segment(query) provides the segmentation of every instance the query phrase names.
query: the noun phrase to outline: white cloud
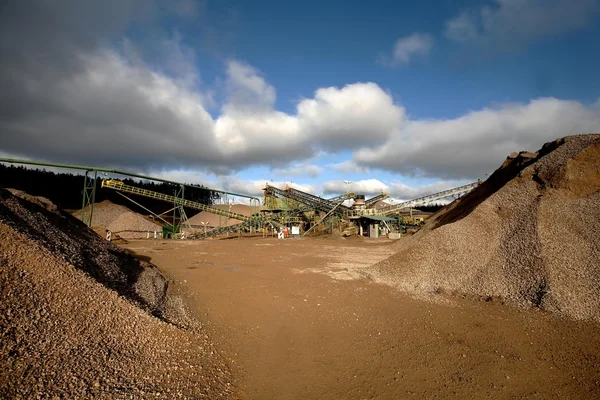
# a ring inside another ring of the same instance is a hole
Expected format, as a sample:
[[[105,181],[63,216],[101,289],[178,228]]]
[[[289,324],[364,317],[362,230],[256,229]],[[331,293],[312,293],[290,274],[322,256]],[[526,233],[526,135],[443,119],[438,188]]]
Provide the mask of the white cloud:
[[[416,120],[406,123],[398,134],[390,136],[387,143],[372,149],[361,149],[354,154],[354,159],[358,164],[407,174],[433,176],[447,178],[466,178],[475,179],[495,170],[511,152],[525,149],[535,151],[544,143],[569,134],[595,132],[600,128],[600,100],[588,106],[575,101],[568,101],[551,98],[540,98],[525,104],[507,104],[468,113],[461,117],[449,120]]]
[[[353,192],[357,194],[373,195],[377,195],[383,192],[389,193],[390,187],[377,179],[366,179],[353,182],[347,184],[340,180],[329,181],[323,184],[323,192],[326,194],[336,194],[348,192]]]
[[[29,108],[16,110],[8,117],[0,115],[0,148],[6,154],[71,163],[78,163],[138,170],[199,168],[223,174],[252,165],[266,165],[282,169],[281,165],[309,159],[324,148],[330,151],[353,150],[353,160],[335,164],[337,170],[361,172],[361,168],[377,168],[409,174],[453,178],[476,178],[494,170],[510,152],[524,149],[535,150],[544,142],[570,134],[597,131],[600,124],[600,102],[590,105],[552,98],[540,98],[525,104],[506,104],[471,112],[452,120],[410,120],[401,106],[395,104],[391,96],[374,83],[358,83],[339,88],[317,89],[314,98],[301,100],[294,115],[274,110],[275,90],[249,67],[241,64],[232,69],[231,93],[248,92],[242,99],[254,96],[261,109],[250,113],[241,98],[228,102],[216,120],[205,110],[203,94],[166,75],[128,61],[112,50],[78,54],[81,67],[77,73],[58,80],[16,75],[16,82],[22,82],[21,91],[8,93],[0,101],[5,116],[18,104],[31,104]],[[306,168],[308,175],[320,173],[318,168]]]
[[[340,88],[332,87],[318,89],[313,99],[305,99],[298,104],[297,115],[300,125],[300,129],[308,135],[309,140],[319,143],[323,148],[330,151],[352,149],[374,143],[382,143],[400,124],[404,116],[404,109],[394,103],[391,96],[374,83],[356,83]]]
[[[598,0],[495,0],[493,6],[486,5],[476,9],[464,10],[457,16],[447,21],[444,33],[446,37],[458,43],[476,45],[482,50],[489,51],[499,45],[506,49],[515,49],[524,48],[530,43],[545,37],[579,30],[592,24],[595,19],[600,13],[600,4]]]
[[[452,178],[475,178],[495,169],[510,152],[523,149],[537,149],[543,142],[572,133],[597,131],[600,124],[600,102],[591,105],[551,98],[535,99],[526,104],[507,104],[472,112],[451,120],[412,120],[388,92],[373,82],[359,82],[340,87],[319,88],[309,97],[298,102],[293,112],[287,113],[276,110],[276,90],[256,68],[235,60],[225,63],[226,99],[220,110],[211,115],[206,109],[212,101],[195,67],[195,54],[177,34],[167,38],[162,49],[165,57],[151,63],[121,36],[140,7],[139,1],[111,1],[88,7],[65,4],[51,6],[41,1],[36,8],[16,2],[0,14],[0,85],[0,150],[10,156],[141,171],[198,169],[224,175],[255,165],[266,166],[292,173],[293,166],[302,165],[319,153],[353,152],[353,160],[340,162],[331,168],[362,173],[361,168],[378,168],[412,174]],[[503,21],[518,1],[501,0],[497,8],[479,12],[475,25],[483,24],[487,30],[476,29],[477,34],[496,32],[498,23],[481,21]],[[564,10],[567,26],[576,27],[583,9],[592,13],[586,0],[573,6],[576,11],[566,10],[559,0],[551,0],[549,8],[553,11],[542,19],[546,24],[555,20],[554,14]],[[521,1],[526,12],[537,11],[541,3]],[[124,49],[109,48],[107,43],[124,42]],[[306,168],[309,175],[319,172],[318,167]]]
[[[401,67],[407,65],[416,58],[424,58],[429,55],[433,46],[433,36],[427,33],[416,32],[410,35],[402,37],[396,41],[391,55],[381,54],[378,59],[379,63],[387,67]]]
[[[208,175],[196,170],[173,169],[171,170],[164,170],[148,171],[149,176],[150,176],[167,180],[189,184],[200,185],[213,189],[218,189],[215,182]]]
[[[430,184],[415,187],[409,186],[401,182],[393,182],[390,189],[391,197],[397,201],[405,201],[429,195],[466,184],[466,181],[459,181],[451,180],[449,181],[441,181]]]
[[[445,36],[454,41],[463,43],[468,42],[475,42],[478,36],[478,32],[474,18],[471,13],[464,11],[462,13],[446,22]]]
[[[297,183],[289,181],[276,181],[264,179],[248,180],[240,179],[234,176],[219,177],[219,186],[224,190],[236,193],[245,194],[258,197],[262,197],[264,192],[263,191],[267,184],[282,189],[286,189],[286,187],[291,187],[312,194],[316,193],[315,189],[312,185],[308,184]]]
[[[266,184],[283,189],[289,186],[305,192],[313,194],[316,193],[315,187],[309,184],[295,182],[291,181],[264,179],[242,179],[234,175],[225,175],[215,176],[202,173],[195,170],[189,170],[175,169],[166,171],[150,171],[151,176],[168,180],[185,183],[201,185],[210,189],[219,190],[255,197],[262,198],[264,189]],[[241,200],[231,197],[235,201]]]
[[[384,65],[395,67],[408,65],[415,57],[425,57],[430,53],[433,46],[434,40],[430,34],[416,32],[410,35],[398,39],[394,46],[391,57],[383,56],[380,59]]]
[[[183,43],[182,36],[176,31],[172,36],[159,41],[158,46],[159,53],[162,57],[161,69],[165,71],[167,75],[172,76],[179,83],[193,89],[200,83],[200,78],[199,73],[196,67],[196,56],[194,50]]]
[[[272,171],[274,174],[282,176],[294,176],[301,177],[306,176],[314,178],[322,174],[324,170],[324,168],[318,165],[311,164],[305,163],[297,164],[284,168],[274,168]]]
[[[174,50],[174,59],[168,74],[152,69],[135,57],[131,61],[113,50],[87,51],[75,54],[80,66],[73,74],[55,79],[43,74],[30,75],[23,71],[3,75],[12,82],[6,87],[16,89],[0,99],[5,116],[0,115],[0,147],[8,154],[56,161],[141,169],[200,167],[223,173],[253,165],[277,166],[311,157],[323,148],[330,150],[349,149],[372,143],[383,143],[402,118],[404,110],[393,103],[392,97],[374,83],[358,83],[340,88],[324,88],[316,91],[314,98],[302,100],[298,105],[296,114],[287,114],[274,109],[275,91],[253,67],[233,61],[227,64],[229,99],[216,120],[206,111],[205,104],[211,100],[187,83],[198,80],[188,61],[192,54],[186,53],[177,40],[168,43]],[[26,108],[14,108],[19,104],[31,104]],[[178,71],[183,78],[170,76]]]
[[[227,70],[228,84],[230,92],[230,102],[225,107],[225,109],[232,109],[236,111],[258,112],[263,111],[270,111],[276,100],[276,95],[274,87],[268,84],[260,74],[258,70],[251,66],[232,59],[227,64]]]
[[[362,174],[366,174],[371,172],[371,169],[367,167],[358,165],[352,160],[347,160],[337,163],[327,164],[327,167],[332,169],[340,173],[353,174],[351,173]]]

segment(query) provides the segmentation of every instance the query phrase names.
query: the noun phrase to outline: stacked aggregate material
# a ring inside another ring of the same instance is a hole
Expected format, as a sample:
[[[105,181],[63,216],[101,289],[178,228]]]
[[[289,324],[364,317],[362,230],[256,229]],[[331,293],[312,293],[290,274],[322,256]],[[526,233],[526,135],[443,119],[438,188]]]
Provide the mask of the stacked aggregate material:
[[[58,209],[47,200],[0,188],[0,398],[231,398],[230,373],[199,326],[186,313],[180,301],[167,294],[167,282],[152,264],[142,263],[100,237],[71,215]]]
[[[113,203],[107,200],[94,205],[92,222],[92,226],[102,227],[110,230],[121,237],[126,239],[143,238],[147,238],[147,232],[162,231],[162,227],[157,223],[151,221],[139,214],[134,212],[127,207]],[[81,214],[81,210],[77,210],[72,214],[80,219]]]
[[[222,225],[230,226],[233,225],[238,224],[242,221],[235,219],[222,216],[204,211],[202,211],[188,220],[189,223],[194,226],[202,226],[203,223],[210,227],[216,227]],[[247,205],[237,204],[232,205],[224,204],[218,204],[210,206],[212,207],[244,215],[245,216],[249,216],[258,211],[255,207],[251,207]]]
[[[424,293],[444,291],[482,296],[501,297],[509,303],[520,306],[535,306],[575,318],[600,321],[600,134],[571,136],[548,143],[537,153],[513,153],[488,180],[470,193],[441,210],[433,216],[428,225],[414,236],[398,243],[398,253],[372,267],[367,273],[375,280],[397,286],[404,290],[416,293]]]

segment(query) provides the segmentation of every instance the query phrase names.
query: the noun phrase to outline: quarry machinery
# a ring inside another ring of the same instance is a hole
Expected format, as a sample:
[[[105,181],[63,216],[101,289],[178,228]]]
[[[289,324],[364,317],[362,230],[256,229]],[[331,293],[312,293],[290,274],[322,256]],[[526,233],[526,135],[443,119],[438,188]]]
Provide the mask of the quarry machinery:
[[[92,226],[96,190],[99,177],[98,172],[102,173],[105,176],[114,174],[151,181],[160,182],[173,185],[178,188],[175,193],[177,197],[183,198],[183,192],[185,187],[198,189],[198,186],[164,179],[115,169],[98,167],[44,162],[9,158],[0,158],[0,162],[5,163],[29,165],[83,171],[84,175],[83,200],[82,205],[81,220],[88,226]],[[253,203],[258,204],[259,200],[255,197],[226,191],[208,188],[202,188],[212,192],[227,196],[231,195],[248,199],[251,205]]]
[[[365,208],[373,208],[378,202],[383,200],[389,197],[389,194],[386,193],[382,193],[378,195],[369,199],[365,200]]]
[[[256,228],[264,226],[266,222],[277,226],[277,222],[272,222],[260,213],[248,216],[223,209],[188,200],[182,198],[148,190],[125,184],[124,182],[117,180],[111,179],[109,180],[102,180],[101,187],[132,194],[168,202],[177,206],[191,208],[238,220],[243,222],[238,224],[216,228],[208,232],[201,234],[188,236],[191,238],[207,237],[230,232],[243,230],[254,227]]]
[[[354,217],[378,215],[384,216],[397,213],[401,211],[424,205],[432,202],[438,200],[453,196],[459,196],[467,193],[479,185],[481,181],[471,183],[432,194],[396,204],[392,204],[376,209],[372,208],[356,209],[350,211],[345,214],[348,217]]]
[[[272,198],[280,199],[295,207],[286,210],[277,212],[275,210],[271,211],[272,218],[275,219],[297,218],[312,226],[304,233],[305,235],[320,225],[336,225],[343,221],[343,214],[351,209],[343,204],[346,200],[356,197],[355,193],[346,193],[335,197],[331,199],[326,199],[292,188],[288,187],[284,190],[267,184],[264,189],[265,193],[265,204],[273,204]],[[315,221],[306,218],[306,214],[310,212],[314,212],[314,217],[324,214],[321,218]]]
[[[325,199],[290,187],[288,187],[284,190],[266,184],[265,191],[265,197],[271,196],[285,200],[290,200],[308,206],[313,209],[318,211],[327,213],[334,209],[336,214],[343,215],[344,211],[349,211],[351,208],[338,204],[340,199],[343,201],[354,197],[355,193],[348,193],[337,197],[332,200]]]

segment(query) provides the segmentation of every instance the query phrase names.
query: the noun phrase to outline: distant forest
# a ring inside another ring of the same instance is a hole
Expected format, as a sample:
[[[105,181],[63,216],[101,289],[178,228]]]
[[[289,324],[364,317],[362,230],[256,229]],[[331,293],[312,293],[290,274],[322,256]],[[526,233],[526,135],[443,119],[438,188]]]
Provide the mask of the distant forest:
[[[31,195],[45,197],[61,208],[70,210],[81,209],[83,197],[84,176],[70,173],[56,173],[40,169],[33,169],[20,166],[7,166],[0,164],[0,186],[21,190]],[[148,212],[137,206],[111,189],[101,189],[101,177],[96,182],[97,189],[95,199],[96,203],[106,200],[122,205],[142,214],[148,214]],[[185,199],[206,204],[211,204],[219,198],[219,194],[202,187],[184,187]],[[176,187],[172,184],[147,181],[140,181],[129,179],[123,179],[124,183],[165,194],[173,195]],[[127,194],[126,195],[147,208],[158,214],[170,209],[174,206],[169,203],[139,196]],[[185,208],[188,217],[197,214],[199,210]]]

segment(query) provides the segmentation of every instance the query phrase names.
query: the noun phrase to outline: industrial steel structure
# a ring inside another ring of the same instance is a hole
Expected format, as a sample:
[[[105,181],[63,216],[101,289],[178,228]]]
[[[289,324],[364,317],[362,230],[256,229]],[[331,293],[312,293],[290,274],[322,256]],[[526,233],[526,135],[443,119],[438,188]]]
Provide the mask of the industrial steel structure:
[[[91,226],[99,171],[104,175],[100,187],[117,191],[121,195],[158,218],[170,227],[171,233],[176,234],[184,227],[187,219],[184,208],[194,209],[241,221],[236,224],[216,227],[201,233],[192,232],[187,238],[201,239],[236,232],[248,232],[269,231],[294,226],[298,227],[305,235],[314,231],[330,231],[336,228],[346,234],[363,234],[363,227],[371,231],[381,224],[390,232],[395,228],[400,229],[402,225],[423,222],[412,220],[412,209],[438,200],[463,195],[479,185],[479,181],[396,204],[380,205],[390,194],[382,193],[367,200],[362,194],[348,193],[326,199],[288,186],[284,189],[266,184],[264,190],[264,200],[262,210],[258,198],[241,194],[208,188],[202,188],[224,196],[230,195],[247,199],[256,208],[251,215],[244,215],[220,208],[185,199],[183,190],[187,187],[200,188],[193,185],[112,169],[1,158],[0,162],[23,164],[85,171],[82,204],[81,220]],[[167,202],[173,204],[173,223],[171,224],[161,217],[125,195],[125,193]],[[174,188],[173,195],[156,192],[130,185],[116,179],[107,179],[107,174],[123,176],[172,184]],[[405,215],[410,211],[410,219]]]
[[[218,194],[224,196],[234,196],[248,199],[251,205],[254,205],[258,209],[260,206],[260,200],[255,197],[237,193],[203,187],[134,173],[114,169],[110,169],[98,167],[42,162],[27,160],[7,158],[0,158],[0,162],[6,163],[39,166],[84,171],[84,180],[81,220],[90,227],[92,223],[95,198],[97,186],[98,173],[114,175],[119,175],[127,177],[171,184],[174,188],[174,195],[168,200],[174,205],[173,210],[173,221],[171,228],[172,232],[179,232],[182,224],[187,218],[183,208],[185,205],[184,191],[186,187],[191,188],[201,188]],[[144,207],[125,196],[124,197],[141,207]],[[151,213],[156,216],[152,211],[148,210]],[[163,218],[158,217],[166,223]]]

